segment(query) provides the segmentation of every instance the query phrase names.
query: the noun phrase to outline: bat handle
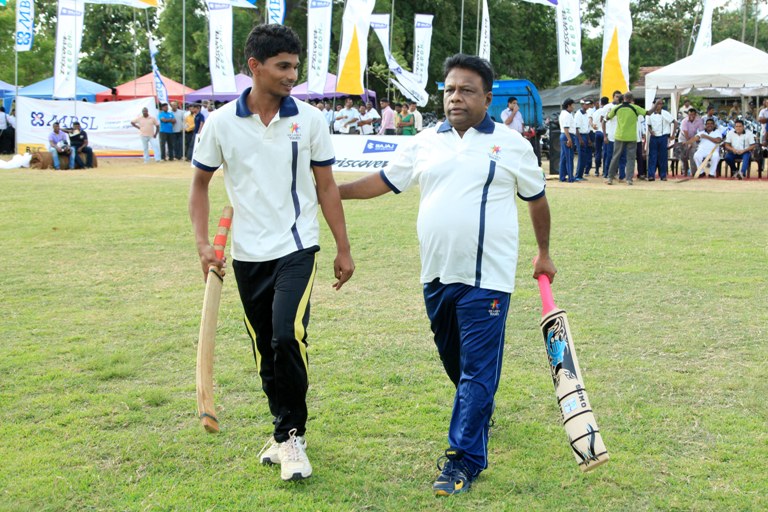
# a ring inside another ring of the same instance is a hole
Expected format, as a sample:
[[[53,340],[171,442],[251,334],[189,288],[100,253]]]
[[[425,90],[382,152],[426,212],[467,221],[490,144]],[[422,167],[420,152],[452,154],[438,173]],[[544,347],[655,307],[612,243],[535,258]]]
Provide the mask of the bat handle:
[[[215,252],[216,258],[220,259],[224,259],[224,249],[226,245],[228,235],[231,225],[233,214],[233,208],[230,206],[226,206],[223,211],[213,243],[213,247]]]
[[[546,274],[540,274],[537,279],[542,303],[542,317],[556,308],[552,293],[551,285],[549,278]]]

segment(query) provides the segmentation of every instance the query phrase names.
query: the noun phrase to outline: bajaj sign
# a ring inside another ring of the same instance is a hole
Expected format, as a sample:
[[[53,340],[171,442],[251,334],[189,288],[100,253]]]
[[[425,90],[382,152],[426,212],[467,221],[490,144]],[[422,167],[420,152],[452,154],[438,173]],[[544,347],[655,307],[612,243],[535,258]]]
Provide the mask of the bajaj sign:
[[[370,138],[366,144],[363,153],[371,153],[394,152],[396,149],[398,144],[372,140]]]

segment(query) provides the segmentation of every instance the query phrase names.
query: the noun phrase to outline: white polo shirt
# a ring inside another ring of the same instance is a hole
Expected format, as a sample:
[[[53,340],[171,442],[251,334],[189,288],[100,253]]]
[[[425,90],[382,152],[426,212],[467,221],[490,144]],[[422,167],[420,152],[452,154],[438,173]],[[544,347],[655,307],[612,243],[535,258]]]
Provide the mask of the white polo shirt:
[[[744,150],[756,143],[753,133],[750,131],[746,131],[740,135],[735,132],[735,130],[730,130],[727,134],[724,142],[731,145],[735,150]]]
[[[514,289],[518,242],[518,224],[515,194],[524,200],[531,201],[544,196],[545,180],[531,145],[518,133],[492,121],[486,113],[485,119],[461,137],[447,121],[438,126],[424,130],[396,154],[392,162],[379,175],[396,194],[418,184],[421,195],[417,226],[422,265],[421,282],[428,283],[439,277],[442,284],[461,283],[477,287],[511,293]]]
[[[574,129],[578,129],[581,135],[586,135],[590,132],[589,116],[588,112],[582,112],[580,108],[574,114]]]
[[[602,106],[601,108],[596,108],[592,109],[590,116],[591,123],[595,126],[592,127],[593,131],[602,133],[602,127],[601,122],[604,115]]]
[[[575,135],[575,122],[573,114],[564,109],[561,112],[559,116],[559,122],[561,133],[565,133],[565,127],[569,128],[569,132],[571,135]]]
[[[610,119],[607,118],[608,114],[615,108],[619,106],[612,103],[608,103],[603,109],[603,117],[606,123],[606,127],[605,134],[610,142],[615,142],[615,135],[617,128],[617,116]]]
[[[265,127],[258,115],[250,113],[246,100],[251,88],[245,90],[237,101],[233,101],[212,113],[207,120],[199,142],[194,145],[193,166],[212,173],[222,166],[226,189],[234,211],[231,252],[235,260],[255,262],[274,260],[296,251],[317,245],[319,241],[318,200],[311,166],[328,166],[335,162],[334,150],[323,114],[314,107],[287,97],[282,100],[278,114]]]
[[[671,132],[672,125],[675,120],[671,113],[663,109],[658,113],[653,110],[648,117],[649,127],[653,132],[653,136],[660,136],[664,135],[669,136]]]

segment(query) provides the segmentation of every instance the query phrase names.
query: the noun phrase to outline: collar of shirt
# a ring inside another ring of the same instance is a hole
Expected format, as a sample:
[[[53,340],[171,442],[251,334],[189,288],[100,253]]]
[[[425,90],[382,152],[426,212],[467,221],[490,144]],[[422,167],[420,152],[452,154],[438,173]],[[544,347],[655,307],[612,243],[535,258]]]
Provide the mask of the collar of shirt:
[[[486,113],[484,119],[478,124],[473,127],[476,130],[482,133],[491,134],[494,132],[495,127],[495,123],[491,119],[487,112]],[[439,133],[450,131],[454,128],[447,119],[440,126],[437,131]]]
[[[289,96],[286,96],[281,99],[279,110],[279,118],[289,117],[298,115],[298,109],[293,98]],[[253,87],[247,87],[237,100],[236,111],[236,115],[243,118],[252,116],[253,114],[248,107],[247,102],[247,98],[252,88]]]

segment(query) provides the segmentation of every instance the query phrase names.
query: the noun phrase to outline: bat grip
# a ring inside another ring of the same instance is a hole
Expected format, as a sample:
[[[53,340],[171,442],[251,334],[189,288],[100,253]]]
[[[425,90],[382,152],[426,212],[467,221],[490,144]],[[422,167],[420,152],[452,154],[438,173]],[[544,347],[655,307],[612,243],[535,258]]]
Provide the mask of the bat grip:
[[[540,274],[537,279],[542,303],[542,317],[556,308],[553,297],[549,277],[545,274]]]
[[[226,206],[223,211],[221,218],[220,218],[216,234],[214,237],[213,246],[215,253],[217,259],[224,259],[224,251],[226,244],[228,235],[231,225],[233,214],[233,208],[230,206]]]

